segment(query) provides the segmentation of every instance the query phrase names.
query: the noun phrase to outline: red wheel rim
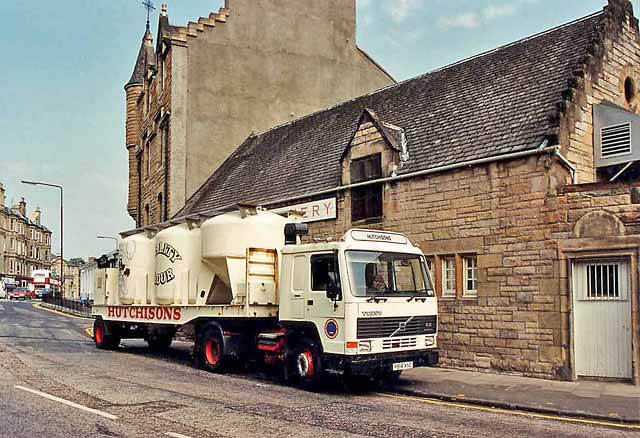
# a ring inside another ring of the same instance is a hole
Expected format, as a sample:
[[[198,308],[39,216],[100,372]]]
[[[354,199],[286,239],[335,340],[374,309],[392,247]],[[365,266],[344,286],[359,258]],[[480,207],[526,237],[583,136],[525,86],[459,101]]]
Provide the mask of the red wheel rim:
[[[307,348],[300,353],[298,357],[298,370],[301,377],[313,377],[315,373],[315,367],[313,355]]]
[[[212,365],[217,365],[220,359],[220,351],[218,342],[214,339],[208,339],[205,344],[205,356],[208,363]]]
[[[102,344],[103,340],[103,330],[102,326],[98,325],[95,330],[95,340],[96,344]]]

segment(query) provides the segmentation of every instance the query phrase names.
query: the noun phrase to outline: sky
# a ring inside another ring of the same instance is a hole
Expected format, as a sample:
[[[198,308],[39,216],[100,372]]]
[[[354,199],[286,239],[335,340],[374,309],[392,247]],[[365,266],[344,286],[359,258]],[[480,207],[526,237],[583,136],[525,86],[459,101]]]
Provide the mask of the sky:
[[[0,66],[0,181],[5,185],[8,205],[25,196],[29,213],[38,205],[43,209],[43,223],[53,230],[53,252],[59,249],[59,193],[54,189],[26,186],[19,182],[25,178],[63,185],[65,198],[65,258],[97,256],[114,248],[114,241],[96,239],[97,235],[113,236],[135,226],[126,211],[128,167],[124,136],[124,85],[131,75],[146,21],[146,13],[139,0],[30,0],[26,1],[2,0],[0,4],[0,52],[3,56]],[[357,0],[358,44],[398,80],[404,80],[601,10],[607,1],[601,0]],[[171,24],[183,25],[218,8],[222,0],[167,0]],[[158,19],[156,10],[151,22],[153,32]],[[640,10],[640,0],[634,0],[634,8]]]

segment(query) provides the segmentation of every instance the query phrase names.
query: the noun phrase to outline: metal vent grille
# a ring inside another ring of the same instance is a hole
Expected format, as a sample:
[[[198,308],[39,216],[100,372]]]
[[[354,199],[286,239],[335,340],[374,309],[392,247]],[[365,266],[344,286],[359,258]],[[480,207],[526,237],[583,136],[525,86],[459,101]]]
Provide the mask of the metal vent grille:
[[[622,155],[626,155],[631,153],[631,127],[630,123],[622,124],[604,127],[601,130],[601,155],[603,159],[614,157]]]

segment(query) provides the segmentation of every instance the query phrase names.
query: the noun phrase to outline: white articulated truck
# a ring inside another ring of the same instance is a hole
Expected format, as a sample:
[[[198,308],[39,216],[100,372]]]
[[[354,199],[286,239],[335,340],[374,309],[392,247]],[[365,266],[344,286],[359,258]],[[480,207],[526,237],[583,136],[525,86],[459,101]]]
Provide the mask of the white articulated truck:
[[[402,370],[437,364],[437,303],[423,254],[402,234],[368,230],[349,230],[340,241],[302,244],[300,237],[309,229],[294,216],[287,218],[255,207],[241,206],[240,210],[211,217],[198,217],[125,234],[120,243],[120,267],[101,270],[96,277],[94,340],[97,348],[115,349],[123,338],[144,338],[152,349],[169,348],[178,328],[195,338],[195,365],[218,373],[229,365],[252,361],[283,369],[288,380],[295,382],[313,382],[326,373],[352,377],[396,378]]]

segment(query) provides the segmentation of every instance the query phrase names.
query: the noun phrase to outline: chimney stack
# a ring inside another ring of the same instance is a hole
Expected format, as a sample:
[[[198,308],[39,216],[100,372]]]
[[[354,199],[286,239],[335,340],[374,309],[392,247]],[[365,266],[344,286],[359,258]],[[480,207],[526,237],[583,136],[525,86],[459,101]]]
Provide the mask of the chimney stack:
[[[40,207],[36,207],[30,219],[39,225],[41,224],[41,211]]]
[[[23,216],[26,217],[26,205],[27,205],[25,200],[23,196],[20,200],[18,208],[19,213]]]
[[[4,187],[2,183],[0,183],[0,207],[4,207],[5,205],[5,191]]]

